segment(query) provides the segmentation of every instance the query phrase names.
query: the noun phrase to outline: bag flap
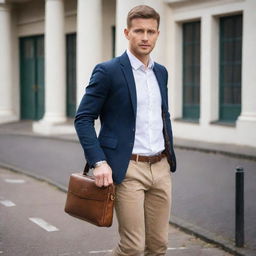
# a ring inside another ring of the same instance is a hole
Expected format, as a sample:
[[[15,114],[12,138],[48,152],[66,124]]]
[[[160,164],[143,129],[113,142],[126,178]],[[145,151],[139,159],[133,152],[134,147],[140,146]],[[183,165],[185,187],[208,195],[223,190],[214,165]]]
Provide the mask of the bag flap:
[[[68,192],[69,192],[81,198],[91,200],[97,200],[102,201],[107,199],[109,194],[110,193],[114,193],[114,189],[113,186],[103,187],[97,187],[93,178],[89,176],[84,175],[80,173],[75,173],[70,176]]]

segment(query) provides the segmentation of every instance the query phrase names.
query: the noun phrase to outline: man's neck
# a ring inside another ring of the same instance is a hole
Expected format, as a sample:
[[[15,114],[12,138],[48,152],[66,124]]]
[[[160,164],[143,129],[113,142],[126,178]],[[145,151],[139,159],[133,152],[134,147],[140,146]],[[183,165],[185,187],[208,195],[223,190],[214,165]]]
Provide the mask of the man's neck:
[[[148,67],[150,56],[148,55],[137,55],[132,51],[131,50],[131,49],[128,50],[138,59],[147,67]]]

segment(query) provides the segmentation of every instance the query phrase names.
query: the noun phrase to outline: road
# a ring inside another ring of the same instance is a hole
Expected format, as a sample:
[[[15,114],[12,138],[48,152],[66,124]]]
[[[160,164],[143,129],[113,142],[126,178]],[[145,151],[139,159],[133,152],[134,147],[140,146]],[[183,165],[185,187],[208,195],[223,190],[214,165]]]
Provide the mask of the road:
[[[245,170],[245,237],[247,245],[251,249],[256,250],[256,202],[255,198],[256,192],[256,162],[217,154],[206,153],[195,151],[177,149],[178,171],[172,175],[173,179],[173,200],[172,215],[177,218],[180,222],[191,224],[215,235],[226,241],[234,241],[235,205],[235,166],[243,166]],[[84,157],[80,145],[76,142],[27,136],[0,134],[0,163],[13,166],[19,168],[39,177],[43,177],[63,187],[67,186],[69,176],[72,172],[82,170],[84,163]]]
[[[18,173],[14,173],[0,168],[0,254],[8,256],[33,256],[37,255],[44,256],[99,256],[110,255],[111,251],[118,241],[117,225],[115,218],[112,228],[100,228],[74,218],[66,214],[63,210],[66,198],[66,194],[48,184]],[[214,246],[183,232],[176,228],[170,226],[167,256],[231,256],[231,255]]]

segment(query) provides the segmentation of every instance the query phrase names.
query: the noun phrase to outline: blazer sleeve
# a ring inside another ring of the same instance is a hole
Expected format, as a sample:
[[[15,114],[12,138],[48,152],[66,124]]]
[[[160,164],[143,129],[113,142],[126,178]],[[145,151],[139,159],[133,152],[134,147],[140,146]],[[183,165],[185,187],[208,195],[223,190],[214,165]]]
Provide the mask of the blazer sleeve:
[[[84,151],[85,157],[90,168],[97,162],[102,160],[106,160],[106,157],[98,141],[94,125],[95,121],[101,113],[104,104],[107,98],[109,90],[110,84],[110,78],[106,71],[106,69],[101,63],[94,68],[89,84],[86,88],[85,93],[78,108],[75,118],[75,128],[80,142]]]

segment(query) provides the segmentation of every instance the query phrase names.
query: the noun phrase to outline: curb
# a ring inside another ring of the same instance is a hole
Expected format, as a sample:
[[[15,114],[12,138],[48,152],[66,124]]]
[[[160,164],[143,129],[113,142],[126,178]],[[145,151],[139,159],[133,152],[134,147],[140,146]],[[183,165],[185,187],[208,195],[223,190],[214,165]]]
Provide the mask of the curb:
[[[254,161],[256,161],[256,155],[252,155],[244,153],[237,153],[214,148],[210,148],[199,146],[195,147],[194,145],[185,145],[181,143],[174,143],[174,148],[184,150],[196,151],[205,153],[209,153],[222,155],[237,158],[249,160]],[[60,141],[64,141],[74,143],[79,143],[79,142],[78,138],[68,138],[62,137],[60,134],[60,137],[56,136],[43,135],[31,133],[25,133],[27,132],[21,133],[12,133],[8,132],[10,133],[2,133],[3,134],[9,136],[14,135],[18,136],[31,137],[38,139],[47,139]],[[1,131],[0,134],[1,135]]]
[[[246,247],[242,248],[235,247],[234,242],[230,240],[228,240],[220,235],[218,235],[191,223],[189,223],[183,220],[178,217],[172,215],[169,223],[174,226],[178,228],[186,233],[193,235],[205,241],[206,242],[213,244],[227,252],[233,254],[231,255],[240,256],[255,256],[255,251]]]
[[[239,248],[235,247],[233,242],[226,239],[213,233],[193,224],[187,222],[177,217],[172,215],[169,223],[175,227],[178,228],[184,232],[195,236],[209,243],[213,244],[227,252],[237,256],[254,256],[256,251],[246,248]],[[33,173],[11,165],[0,162],[0,167],[8,170],[14,172],[26,175],[40,181],[48,183],[50,185],[55,187],[61,191],[67,193],[67,188],[60,184],[42,176],[37,175]]]
[[[201,152],[205,153],[209,153],[218,154],[231,157],[243,159],[249,160],[256,161],[256,155],[243,154],[239,153],[230,152],[216,149],[210,149],[201,147],[187,146],[176,144],[174,144],[174,148],[180,149],[183,150],[188,150]]]

